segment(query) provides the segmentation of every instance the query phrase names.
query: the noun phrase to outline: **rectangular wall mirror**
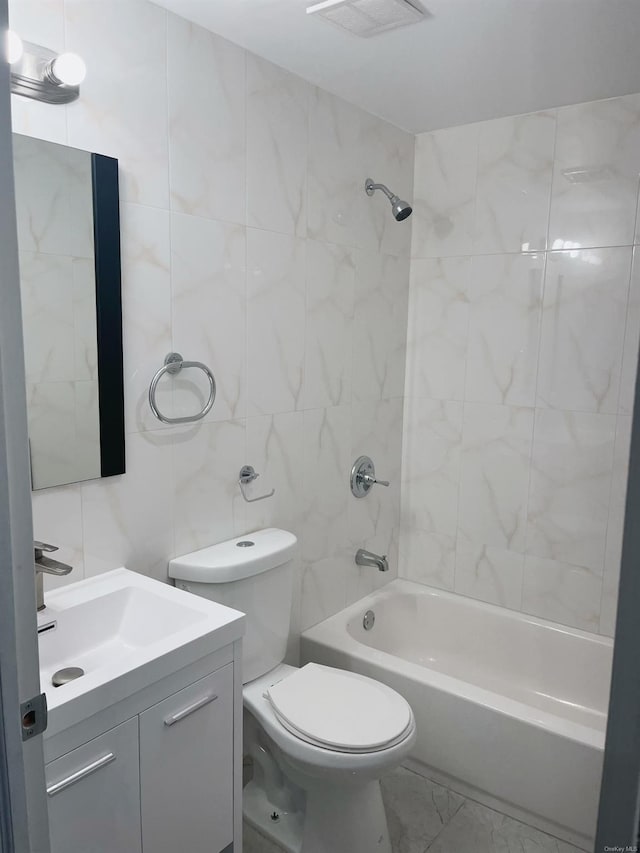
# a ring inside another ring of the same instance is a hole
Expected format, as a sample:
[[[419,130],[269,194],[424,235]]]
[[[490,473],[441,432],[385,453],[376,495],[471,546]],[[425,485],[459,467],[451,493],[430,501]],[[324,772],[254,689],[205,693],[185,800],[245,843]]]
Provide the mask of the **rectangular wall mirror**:
[[[118,163],[115,159],[14,133],[14,161],[29,432],[33,489],[38,489],[124,473],[125,469]]]

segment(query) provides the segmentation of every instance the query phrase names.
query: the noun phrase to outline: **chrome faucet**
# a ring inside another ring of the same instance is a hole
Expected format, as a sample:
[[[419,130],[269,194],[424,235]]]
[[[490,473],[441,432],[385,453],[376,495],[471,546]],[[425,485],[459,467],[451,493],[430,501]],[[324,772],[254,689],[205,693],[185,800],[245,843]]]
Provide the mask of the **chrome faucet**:
[[[59,576],[63,576],[69,574],[72,570],[72,566],[59,562],[48,557],[44,556],[44,552],[50,553],[58,550],[58,547],[38,541],[34,541],[34,564],[36,575],[36,594],[37,610],[42,611],[45,607],[43,585],[43,573]]]
[[[386,555],[381,556],[364,549],[358,549],[355,556],[356,565],[377,567],[379,571],[384,572],[389,570],[388,560]]]

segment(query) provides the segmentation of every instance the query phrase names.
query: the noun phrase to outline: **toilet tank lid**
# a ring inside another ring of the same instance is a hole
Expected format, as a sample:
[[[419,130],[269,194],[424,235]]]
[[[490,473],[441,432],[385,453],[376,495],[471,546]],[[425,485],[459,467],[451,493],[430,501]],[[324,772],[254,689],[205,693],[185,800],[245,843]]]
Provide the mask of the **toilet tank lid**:
[[[169,576],[180,580],[203,583],[226,583],[241,580],[275,568],[289,561],[294,555],[297,543],[297,539],[295,535],[287,531],[275,528],[267,528],[172,559],[169,563]]]

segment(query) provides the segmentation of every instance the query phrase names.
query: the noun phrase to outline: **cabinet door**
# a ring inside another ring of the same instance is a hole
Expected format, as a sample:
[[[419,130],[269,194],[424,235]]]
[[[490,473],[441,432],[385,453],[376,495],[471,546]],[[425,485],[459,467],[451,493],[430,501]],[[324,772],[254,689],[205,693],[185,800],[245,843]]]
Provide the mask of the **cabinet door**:
[[[52,853],[141,853],[141,843],[138,719],[134,718],[54,761],[46,766],[47,795]]]
[[[229,664],[143,713],[140,718],[140,760],[143,848],[145,853],[218,853],[233,841],[233,665]]]

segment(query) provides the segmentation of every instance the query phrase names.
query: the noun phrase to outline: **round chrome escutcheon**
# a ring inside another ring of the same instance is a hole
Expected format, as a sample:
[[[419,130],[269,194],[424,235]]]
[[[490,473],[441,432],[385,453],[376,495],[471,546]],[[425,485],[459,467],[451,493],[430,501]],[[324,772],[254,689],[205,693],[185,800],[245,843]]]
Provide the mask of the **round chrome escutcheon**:
[[[375,621],[375,614],[373,610],[368,610],[365,614],[363,620],[363,626],[365,630],[370,630],[373,628]]]

